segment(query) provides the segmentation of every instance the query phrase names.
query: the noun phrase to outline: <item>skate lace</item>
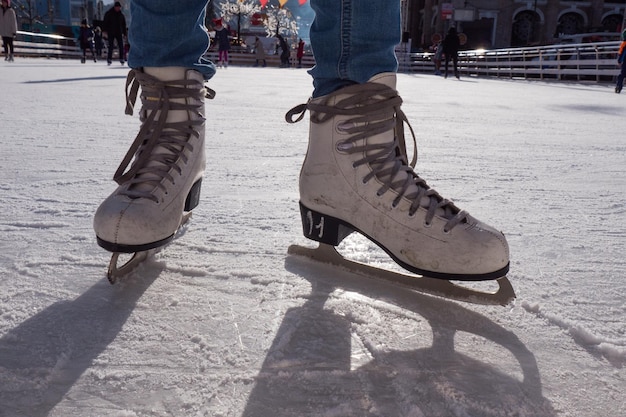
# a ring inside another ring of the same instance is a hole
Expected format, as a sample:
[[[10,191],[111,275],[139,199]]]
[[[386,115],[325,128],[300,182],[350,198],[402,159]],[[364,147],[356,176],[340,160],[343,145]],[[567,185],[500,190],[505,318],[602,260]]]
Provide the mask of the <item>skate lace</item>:
[[[287,122],[294,123],[302,120],[307,109],[311,111],[311,123],[324,123],[336,115],[349,116],[336,128],[351,136],[337,144],[337,150],[350,154],[361,154],[365,156],[353,162],[354,168],[368,163],[372,171],[362,179],[365,183],[376,177],[382,184],[376,194],[380,196],[393,189],[397,194],[392,203],[393,208],[398,206],[403,197],[410,201],[409,215],[413,216],[420,207],[426,208],[425,225],[429,226],[435,214],[447,219],[443,232],[448,232],[459,224],[466,222],[468,213],[455,206],[451,201],[444,198],[433,189],[414,171],[418,154],[416,136],[405,114],[400,108],[402,100],[394,89],[379,83],[366,83],[345,88],[331,95],[339,96],[336,104],[330,105],[309,100],[308,103],[299,105],[290,110],[285,117]],[[368,143],[367,138],[389,131],[394,130],[394,140],[386,143]],[[408,161],[404,131],[404,123],[408,126],[413,140],[414,150],[412,160]]]
[[[212,99],[216,95],[214,91],[205,87],[198,80],[188,79],[164,82],[138,70],[130,70],[126,82],[126,114],[132,115],[140,85],[142,90],[141,97],[142,101],[141,128],[135,139],[114,175],[114,180],[119,184],[129,184],[121,193],[132,198],[147,198],[159,202],[153,191],[157,188],[164,190],[163,178],[173,183],[174,179],[170,172],[174,170],[180,174],[183,168],[176,162],[186,163],[188,159],[186,149],[193,153],[193,146],[188,142],[192,136],[199,137],[199,127],[204,121],[203,117],[177,122],[166,122],[169,111],[183,110],[192,113],[199,113],[202,96]],[[182,103],[171,100],[193,98]],[[160,152],[154,152],[158,148]],[[132,160],[132,165],[128,168]]]

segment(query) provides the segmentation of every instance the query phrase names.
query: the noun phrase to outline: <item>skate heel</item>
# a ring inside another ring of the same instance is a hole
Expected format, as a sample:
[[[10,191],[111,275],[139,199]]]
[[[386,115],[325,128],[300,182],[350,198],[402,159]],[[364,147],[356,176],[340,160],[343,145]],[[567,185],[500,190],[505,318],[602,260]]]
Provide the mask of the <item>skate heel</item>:
[[[354,231],[351,226],[339,219],[319,213],[306,207],[300,201],[300,209],[304,236],[312,240],[331,245],[336,247],[346,237]]]
[[[200,198],[201,184],[202,180],[201,178],[195,182],[189,192],[186,199],[185,204],[184,211],[190,211],[196,207],[199,203]]]

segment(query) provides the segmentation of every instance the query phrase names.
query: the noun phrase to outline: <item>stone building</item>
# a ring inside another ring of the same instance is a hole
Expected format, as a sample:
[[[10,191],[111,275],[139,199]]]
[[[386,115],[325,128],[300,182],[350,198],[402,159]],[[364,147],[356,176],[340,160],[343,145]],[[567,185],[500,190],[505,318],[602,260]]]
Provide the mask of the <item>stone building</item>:
[[[570,35],[588,33],[595,33],[594,39],[604,40],[622,29],[625,16],[626,0],[591,0],[575,1],[539,0],[401,0],[403,11],[403,39],[406,43],[410,38],[412,50],[428,48],[447,32],[448,28],[454,25],[467,38],[466,49],[487,48],[501,48],[556,43]]]

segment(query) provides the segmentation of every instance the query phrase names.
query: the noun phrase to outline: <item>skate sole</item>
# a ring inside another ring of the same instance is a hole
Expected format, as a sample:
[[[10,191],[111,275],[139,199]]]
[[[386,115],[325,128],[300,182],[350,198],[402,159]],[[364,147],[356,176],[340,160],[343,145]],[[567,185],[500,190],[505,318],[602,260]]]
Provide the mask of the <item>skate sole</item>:
[[[508,278],[501,277],[494,281],[498,284],[498,289],[491,292],[479,290],[457,284],[448,280],[434,279],[427,276],[415,276],[380,268],[344,258],[333,246],[322,243],[316,248],[310,248],[292,244],[288,249],[288,255],[299,256],[309,260],[341,268],[348,272],[363,276],[367,278],[403,286],[413,291],[453,300],[475,304],[486,305],[495,305],[508,306],[517,296]]]
[[[464,281],[481,281],[496,280],[505,276],[509,270],[509,263],[504,267],[499,270],[487,273],[479,274],[458,274],[446,273],[424,270],[413,266],[401,260],[378,241],[349,223],[337,218],[317,212],[308,208],[300,202],[300,206],[304,236],[320,243],[332,246],[336,246],[340,244],[342,240],[352,233],[357,232],[365,237],[375,244],[391,257],[390,258],[400,266],[408,271],[419,275],[443,280]]]

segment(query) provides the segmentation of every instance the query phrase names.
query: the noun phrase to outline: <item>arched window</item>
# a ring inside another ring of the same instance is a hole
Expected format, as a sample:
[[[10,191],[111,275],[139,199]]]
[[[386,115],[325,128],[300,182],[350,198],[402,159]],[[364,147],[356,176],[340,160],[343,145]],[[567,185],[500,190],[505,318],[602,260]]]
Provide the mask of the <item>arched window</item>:
[[[540,21],[540,16],[535,12],[528,9],[517,14],[514,19],[512,30],[512,46],[521,46],[531,44],[538,40],[538,28]]]
[[[584,25],[583,18],[580,14],[572,12],[568,12],[561,16],[558,23],[559,33],[566,34],[576,34],[584,32]]]
[[[605,17],[602,21],[602,26],[605,31],[612,32],[619,32],[622,26],[623,16],[618,14],[612,14]]]

